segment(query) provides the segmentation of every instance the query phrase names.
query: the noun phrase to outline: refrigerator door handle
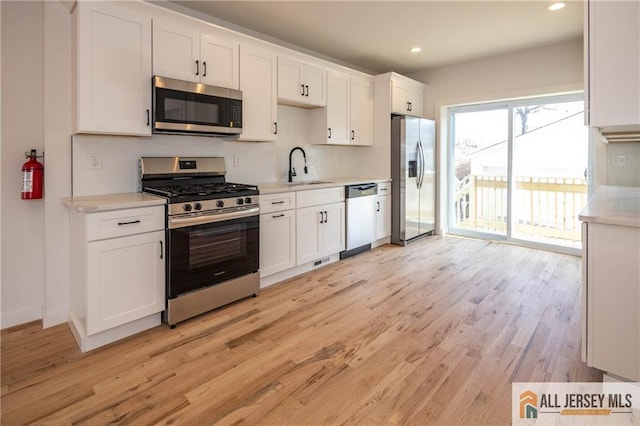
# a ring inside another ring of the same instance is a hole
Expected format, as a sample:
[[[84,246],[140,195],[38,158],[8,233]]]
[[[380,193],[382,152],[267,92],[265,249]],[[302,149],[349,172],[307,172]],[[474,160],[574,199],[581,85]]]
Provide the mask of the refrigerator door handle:
[[[422,144],[420,140],[418,140],[417,153],[418,163],[417,184],[418,190],[422,187],[424,172],[424,157]]]
[[[423,143],[421,141],[421,148],[422,162],[422,166],[421,185],[421,189],[424,182],[424,180],[426,169],[426,160]]]

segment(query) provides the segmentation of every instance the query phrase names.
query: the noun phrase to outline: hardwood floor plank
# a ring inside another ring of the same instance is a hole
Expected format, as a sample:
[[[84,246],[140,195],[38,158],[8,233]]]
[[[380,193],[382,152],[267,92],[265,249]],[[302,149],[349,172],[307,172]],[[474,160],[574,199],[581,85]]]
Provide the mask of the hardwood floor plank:
[[[508,245],[455,237],[428,237],[404,247],[385,245],[262,290],[257,298],[248,298],[184,322],[175,329],[163,325],[86,354],[80,353],[66,324],[43,330],[39,321],[1,331],[2,424],[219,424],[231,425],[288,424],[508,425],[511,421],[511,381],[601,381],[602,374],[581,362],[580,287],[581,271],[580,258]]]

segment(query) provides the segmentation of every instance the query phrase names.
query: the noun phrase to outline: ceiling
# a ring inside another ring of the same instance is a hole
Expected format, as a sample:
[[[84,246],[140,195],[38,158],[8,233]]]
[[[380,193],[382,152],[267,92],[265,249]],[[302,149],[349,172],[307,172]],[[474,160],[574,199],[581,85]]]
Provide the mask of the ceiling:
[[[265,35],[272,41],[282,41],[299,50],[315,52],[343,63],[375,74],[391,71],[407,74],[417,71],[535,47],[581,37],[583,28],[583,1],[569,1],[564,9],[551,12],[546,7],[552,3],[546,0],[474,1],[270,1],[204,1],[172,0],[180,9],[185,8],[213,17],[213,22],[239,30],[247,29],[254,35]],[[410,53],[409,49],[415,46],[423,48],[419,54]]]

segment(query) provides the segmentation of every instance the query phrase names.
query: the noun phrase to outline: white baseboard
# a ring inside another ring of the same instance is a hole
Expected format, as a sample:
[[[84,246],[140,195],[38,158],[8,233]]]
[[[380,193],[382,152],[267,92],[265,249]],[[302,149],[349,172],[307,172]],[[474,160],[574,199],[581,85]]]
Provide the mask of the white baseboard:
[[[310,262],[293,268],[270,275],[266,277],[261,277],[260,284],[260,288],[262,289],[269,286],[310,271],[317,268],[322,267],[340,260],[339,258],[339,254],[333,254],[315,262]]]
[[[77,342],[81,352],[86,352],[138,333],[161,324],[161,313],[157,313],[105,331],[88,336],[85,333],[85,329],[82,320],[78,318],[70,311],[68,314],[68,325]]]
[[[2,312],[1,319],[1,324],[0,328],[3,329],[11,327],[29,322],[38,320],[42,319],[42,312],[43,308],[39,306],[8,312]]]

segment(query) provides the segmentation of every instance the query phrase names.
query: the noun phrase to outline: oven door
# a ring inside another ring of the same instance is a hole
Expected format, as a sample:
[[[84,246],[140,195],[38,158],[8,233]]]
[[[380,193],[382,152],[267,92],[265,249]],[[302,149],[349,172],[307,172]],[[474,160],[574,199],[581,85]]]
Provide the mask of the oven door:
[[[258,271],[259,267],[259,215],[176,228],[168,230],[168,270],[167,297],[170,298]]]
[[[161,133],[241,134],[242,130],[242,102],[240,92],[227,89],[158,77],[154,77],[154,121],[153,132]],[[238,99],[232,98],[231,92],[237,92]]]

